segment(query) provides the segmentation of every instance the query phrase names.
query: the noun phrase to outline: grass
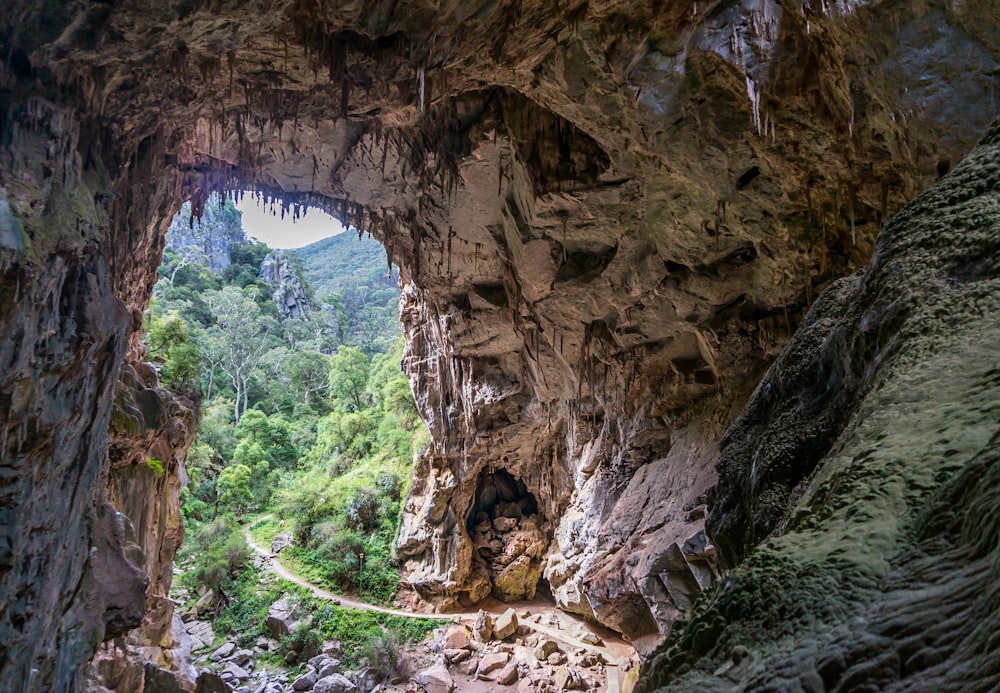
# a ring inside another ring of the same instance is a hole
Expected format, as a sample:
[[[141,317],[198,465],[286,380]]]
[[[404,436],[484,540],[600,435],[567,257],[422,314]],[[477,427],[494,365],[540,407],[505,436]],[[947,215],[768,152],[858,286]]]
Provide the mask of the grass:
[[[371,652],[380,652],[379,643],[388,637],[400,643],[414,643],[425,639],[430,631],[447,623],[439,619],[413,619],[372,611],[360,611],[341,607],[328,600],[318,598],[306,589],[248,565],[227,587],[230,602],[214,622],[218,643],[232,641],[243,647],[252,647],[260,636],[270,638],[266,625],[269,607],[285,595],[290,595],[294,607],[293,616],[300,621],[311,616],[311,625],[293,633],[282,640],[280,652],[300,648],[308,640],[313,647],[325,640],[339,640],[342,645],[341,661],[348,667],[359,667]],[[279,657],[273,657],[273,664],[283,664]]]

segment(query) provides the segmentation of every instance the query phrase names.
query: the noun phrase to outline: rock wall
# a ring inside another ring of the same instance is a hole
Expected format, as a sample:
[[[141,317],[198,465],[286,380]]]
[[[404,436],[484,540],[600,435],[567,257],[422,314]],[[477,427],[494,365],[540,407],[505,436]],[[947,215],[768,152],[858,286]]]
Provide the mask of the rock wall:
[[[647,691],[659,686],[673,690],[922,690],[990,690],[1000,683],[996,657],[1000,617],[1000,505],[1000,372],[997,368],[1000,290],[1000,118],[979,145],[954,171],[903,209],[880,234],[873,259],[865,270],[835,283],[822,296],[721,442],[720,479],[710,502],[709,534],[735,569],[646,665]]]
[[[275,250],[267,255],[261,263],[261,279],[273,289],[272,297],[277,307],[279,315],[283,320],[289,318],[301,319],[306,317],[309,312],[319,307],[319,303],[308,296],[300,278],[291,266],[287,257],[281,250]]]
[[[189,197],[198,212],[212,190],[250,188],[289,204],[316,204],[382,240],[405,280],[402,315],[409,342],[405,364],[433,438],[407,502],[399,547],[414,587],[437,606],[476,600],[496,587],[469,534],[480,480],[504,471],[536,500],[545,555],[513,551],[527,582],[540,570],[559,604],[626,632],[646,652],[718,575],[717,551],[731,561],[747,549],[712,543],[705,534],[706,506],[731,514],[713,488],[720,436],[822,288],[867,261],[879,225],[956,162],[997,111],[998,20],[986,5],[912,2],[790,4],[731,0],[711,4],[597,1],[561,5],[533,0],[482,2],[258,0],[203,8],[184,1],[120,6],[87,0],[72,5],[11,0],[0,18],[4,291],[0,353],[8,354],[0,394],[7,406],[4,486],[11,564],[0,576],[4,595],[25,595],[0,613],[1,683],[36,691],[67,681],[101,636],[101,596],[84,591],[87,546],[118,546],[93,541],[108,487],[107,429],[118,379],[151,289],[162,246],[162,223]],[[104,609],[116,630],[139,622],[133,608]],[[51,509],[69,502],[69,520],[55,525]],[[41,679],[23,678],[33,661],[43,663]],[[764,518],[748,539],[757,541],[774,520]],[[71,413],[93,422],[56,425]]]
[[[158,385],[154,370],[140,361],[139,329],[163,242],[151,224],[130,225],[137,219],[154,217],[149,209],[123,200],[100,163],[87,162],[90,132],[73,110],[36,97],[4,110],[0,208],[2,284],[0,398],[5,416],[0,424],[3,477],[0,637],[0,688],[12,691],[79,690],[83,666],[101,642],[132,633],[160,645],[173,611],[167,599],[174,552],[181,540],[178,500],[193,413]],[[154,478],[146,459],[152,455],[163,459],[164,471]],[[149,161],[136,158],[131,163],[136,171],[149,177]],[[166,180],[148,186],[162,191]]]

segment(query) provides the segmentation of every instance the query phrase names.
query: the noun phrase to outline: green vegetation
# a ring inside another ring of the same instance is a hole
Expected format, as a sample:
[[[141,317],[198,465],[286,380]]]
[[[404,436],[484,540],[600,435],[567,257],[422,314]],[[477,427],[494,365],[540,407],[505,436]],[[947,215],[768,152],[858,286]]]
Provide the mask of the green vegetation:
[[[295,250],[294,255],[302,259],[305,277],[319,296],[324,296],[326,302],[336,307],[342,319],[344,341],[357,347],[370,358],[389,349],[399,334],[398,314],[398,270],[389,268],[384,251],[379,242],[370,237],[360,237],[349,231]]]
[[[407,381],[400,368],[403,346],[396,317],[398,289],[380,280],[378,292],[349,282],[373,280],[357,273],[358,263],[385,267],[384,250],[369,243],[351,246],[354,277],[340,277],[328,304],[316,303],[304,318],[283,317],[271,297],[273,289],[260,280],[260,267],[269,250],[264,244],[246,242],[233,203],[211,200],[206,207],[207,229],[178,214],[168,235],[168,248],[148,316],[147,335],[151,357],[168,387],[202,395],[200,428],[187,458],[189,481],[181,500],[188,534],[178,562],[185,570],[179,582],[192,590],[206,584],[220,595],[216,632],[249,644],[262,634],[268,606],[286,592],[299,595],[303,610],[313,616],[312,627],[291,635],[283,647],[301,653],[317,647],[317,637],[341,639],[355,658],[364,657],[389,670],[399,643],[422,637],[430,625],[324,607],[298,588],[267,582],[251,566],[241,523],[267,515],[253,530],[263,544],[280,531],[290,530],[298,543],[282,552],[282,561],[308,579],[335,592],[354,593],[372,602],[391,603],[399,582],[393,545],[414,456],[427,443],[427,433],[417,413]],[[299,269],[301,277],[315,255],[307,254]],[[371,305],[358,297],[364,292],[378,300]]]

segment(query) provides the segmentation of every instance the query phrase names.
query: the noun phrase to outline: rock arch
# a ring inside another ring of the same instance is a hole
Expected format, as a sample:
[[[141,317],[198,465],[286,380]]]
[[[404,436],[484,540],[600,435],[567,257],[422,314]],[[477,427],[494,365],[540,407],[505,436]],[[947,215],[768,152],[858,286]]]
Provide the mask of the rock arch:
[[[730,1],[709,16],[639,2],[626,12],[600,2],[569,8],[543,2],[489,3],[473,15],[463,3],[317,3],[310,0],[148,8],[14,1],[0,19],[0,330],[3,499],[8,518],[0,542],[0,590],[20,600],[0,615],[1,687],[41,690],[70,689],[94,642],[140,620],[141,576],[125,564],[122,535],[106,519],[109,438],[134,452],[156,444],[160,423],[117,416],[115,394],[157,385],[122,375],[141,372],[140,324],[161,252],[163,226],[184,199],[204,200],[211,191],[252,189],[290,204],[318,205],[382,241],[404,275],[405,364],[433,440],[408,501],[399,548],[427,595],[443,606],[479,590],[464,518],[482,468],[505,468],[529,485],[554,532],[543,572],[559,604],[629,633],[621,614],[647,613],[660,638],[682,609],[660,578],[668,548],[699,545],[719,434],[821,287],[865,262],[877,227],[865,207],[890,213],[933,179],[937,160],[956,160],[997,110],[990,74],[997,46],[960,22],[906,8],[856,7],[857,16],[804,17],[775,11],[762,26],[750,5]],[[923,119],[898,117],[954,72],[965,81],[961,111],[930,98]],[[909,57],[924,55],[916,37],[937,26],[943,46],[963,45],[909,75]],[[139,539],[157,575],[171,559],[153,532]],[[733,185],[751,165],[762,170],[751,186]],[[180,472],[184,441],[170,445]],[[124,575],[112,590],[99,577]]]

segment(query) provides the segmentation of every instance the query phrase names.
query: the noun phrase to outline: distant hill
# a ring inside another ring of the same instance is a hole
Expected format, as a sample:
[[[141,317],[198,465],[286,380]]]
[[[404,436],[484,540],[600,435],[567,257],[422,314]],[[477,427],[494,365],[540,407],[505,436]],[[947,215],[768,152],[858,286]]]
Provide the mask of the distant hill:
[[[359,239],[356,231],[348,231],[286,253],[301,260],[304,275],[315,292],[316,297],[337,307],[344,319],[347,343],[357,346],[370,355],[387,351],[400,334],[398,315],[398,268],[393,267],[390,275],[385,250],[379,242],[366,236]]]
[[[348,290],[360,286],[377,287],[390,290],[398,295],[398,269],[394,267],[390,277],[388,269],[386,252],[380,242],[366,235],[359,239],[356,232],[349,230],[345,232],[288,252],[302,259],[306,278],[319,297],[324,299],[330,294],[341,294]]]

